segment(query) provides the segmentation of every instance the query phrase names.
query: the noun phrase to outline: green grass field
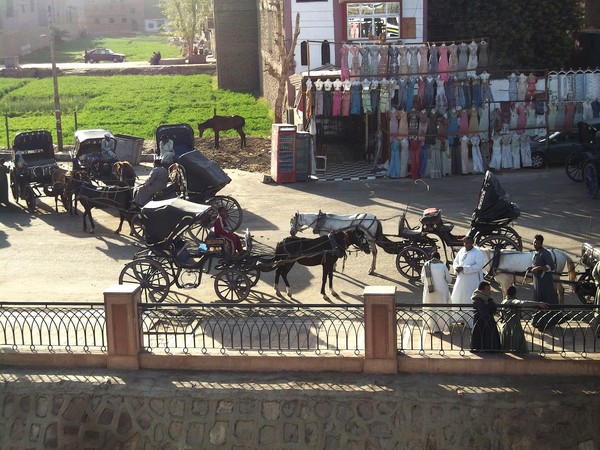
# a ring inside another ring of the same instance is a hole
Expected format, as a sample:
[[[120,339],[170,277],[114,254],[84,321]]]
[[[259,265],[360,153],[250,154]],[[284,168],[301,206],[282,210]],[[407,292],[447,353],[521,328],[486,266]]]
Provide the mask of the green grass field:
[[[197,123],[212,117],[214,107],[219,115],[242,115],[246,120],[245,130],[248,136],[270,137],[273,114],[267,102],[248,94],[216,89],[215,78],[207,75],[116,75],[112,76],[59,76],[59,89],[62,117],[63,141],[65,145],[73,144],[76,125],[78,129],[101,128],[109,129],[114,133],[153,139],[156,127],[161,124],[189,123],[195,130]],[[7,146],[17,132],[42,129],[50,130],[56,143],[56,125],[54,113],[53,83],[51,78],[0,78],[0,110],[8,123],[8,137],[5,125],[0,128],[0,146]],[[163,57],[180,57],[179,48],[169,44],[165,36],[139,36],[132,38],[104,38],[92,40],[76,40],[63,43],[57,51],[57,62],[73,62],[82,61],[83,50],[98,46],[111,48],[115,51],[127,54],[127,60],[148,60],[154,51],[160,51]],[[19,59],[21,63],[48,62],[50,58],[48,49]],[[237,136],[234,130],[222,136]],[[207,136],[212,136],[212,132],[208,131]]]
[[[167,37],[160,35],[138,35],[133,37],[76,39],[62,42],[56,47],[56,60],[58,63],[77,62],[83,62],[83,51],[98,47],[105,48],[109,48],[118,53],[125,53],[127,61],[149,61],[154,51],[160,51],[163,58],[175,58],[181,56],[180,48],[174,45],[170,44]],[[50,63],[50,49],[47,47],[29,54],[19,57],[19,62],[24,64],[29,63]]]

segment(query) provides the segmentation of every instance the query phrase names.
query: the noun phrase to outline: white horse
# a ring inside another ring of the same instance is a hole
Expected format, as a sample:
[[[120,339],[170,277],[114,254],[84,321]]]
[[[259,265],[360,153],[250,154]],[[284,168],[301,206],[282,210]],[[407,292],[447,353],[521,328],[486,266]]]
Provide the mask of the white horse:
[[[506,249],[501,251],[498,263],[494,265],[492,272],[494,278],[501,286],[503,299],[505,298],[508,287],[524,281],[524,276],[527,269],[532,264],[533,251],[525,252],[520,252]],[[576,279],[575,264],[568,254],[561,250],[557,249],[547,249],[552,256],[555,264],[555,270],[553,274],[560,304],[564,304],[564,288],[560,281],[560,278],[566,266],[569,280],[574,283]],[[480,248],[486,259],[486,266],[483,272],[489,272],[491,262],[489,262],[494,255],[494,249]]]
[[[293,237],[299,231],[309,228],[313,229],[315,234],[326,235],[331,232],[340,231],[345,231],[357,228],[361,230],[365,235],[371,252],[373,256],[372,264],[368,274],[374,274],[376,267],[377,250],[376,241],[382,238],[382,226],[380,220],[374,215],[366,213],[361,213],[350,215],[337,215],[322,213],[304,213],[296,212],[290,221],[291,226],[290,233]]]

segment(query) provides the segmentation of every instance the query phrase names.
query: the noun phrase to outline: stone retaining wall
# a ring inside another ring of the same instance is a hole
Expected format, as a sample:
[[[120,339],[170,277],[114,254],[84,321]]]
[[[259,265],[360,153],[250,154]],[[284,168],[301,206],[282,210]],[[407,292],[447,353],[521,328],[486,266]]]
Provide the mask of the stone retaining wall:
[[[310,448],[344,449],[387,448],[420,449],[476,448],[487,449],[596,449],[600,444],[600,386],[595,378],[552,378],[548,377],[507,379],[490,377],[411,376],[316,374],[187,374],[155,371],[125,372],[89,371],[82,373],[40,373],[30,370],[4,370],[0,375],[0,448],[82,448],[299,449]]]

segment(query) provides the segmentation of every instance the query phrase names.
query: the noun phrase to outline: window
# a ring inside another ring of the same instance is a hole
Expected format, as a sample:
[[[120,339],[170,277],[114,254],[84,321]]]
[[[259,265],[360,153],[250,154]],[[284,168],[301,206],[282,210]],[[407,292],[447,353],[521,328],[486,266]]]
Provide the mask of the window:
[[[383,33],[388,38],[399,38],[399,2],[379,2],[377,3],[347,3],[347,35],[349,39],[367,39],[369,35],[378,36]]]
[[[301,52],[301,65],[305,66],[306,65],[308,64],[308,43],[305,41],[303,41],[300,46]]]
[[[122,18],[121,21],[121,23],[127,23],[127,18]]]
[[[114,24],[115,22],[114,18],[110,17],[112,18],[109,18],[109,22],[110,24]]]
[[[100,20],[97,18],[95,18],[94,21],[95,24],[100,24]]]
[[[7,18],[11,18],[15,16],[14,5],[14,4],[13,0],[7,0],[6,11],[6,16]]]

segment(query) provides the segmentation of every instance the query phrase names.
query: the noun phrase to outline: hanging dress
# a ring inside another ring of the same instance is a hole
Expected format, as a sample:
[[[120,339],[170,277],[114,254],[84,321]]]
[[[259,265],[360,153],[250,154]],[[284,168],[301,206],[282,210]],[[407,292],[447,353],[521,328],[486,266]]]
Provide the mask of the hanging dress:
[[[478,45],[479,55],[479,67],[484,68],[488,67],[488,56],[487,52],[488,46],[489,45],[486,41],[482,40]]]
[[[409,150],[409,138],[402,138],[400,142],[400,170],[399,174],[400,178],[406,178],[408,175]]]
[[[473,40],[468,46],[468,54],[467,71],[468,71],[467,75],[470,77],[474,77],[476,74],[475,68],[476,70],[478,66],[478,58],[477,56],[478,46]]]
[[[477,135],[475,135],[470,138],[472,148],[471,148],[473,167],[473,173],[479,173],[483,174],[485,172],[483,162],[480,146],[481,138]]]
[[[514,102],[518,101],[518,91],[517,84],[518,78],[514,73],[508,76],[509,86],[508,91],[509,97],[509,101]]]
[[[362,106],[364,114],[368,114],[372,113],[371,96],[370,87],[369,89],[368,84],[364,83],[362,86],[362,91],[361,95],[362,99]]]
[[[460,145],[461,167],[461,174],[469,174],[469,157],[468,159],[469,151],[469,137],[465,135],[460,138]]]
[[[434,44],[430,47],[429,52],[429,73],[432,74],[436,75],[438,72],[438,62],[439,64],[438,55],[438,47]]]
[[[409,69],[409,73],[412,74],[417,74],[419,70],[418,63],[418,52],[419,48],[414,45],[410,47],[409,46],[408,51],[410,56]]]
[[[524,73],[520,73],[518,77],[517,82],[517,100],[520,101],[524,101],[527,89],[527,77]]]
[[[438,72],[441,78],[444,82],[448,82],[448,48],[445,43],[439,47],[438,51],[439,55],[438,68]]]
[[[458,133],[459,136],[463,136],[468,134],[469,130],[469,119],[467,110],[463,109],[461,109],[458,113],[459,118]]]
[[[448,45],[449,53],[449,62],[448,66],[449,76],[452,77],[456,77],[457,75],[456,70],[457,72],[458,66],[458,47],[456,44],[452,43],[449,47]]]
[[[419,60],[419,74],[424,75],[429,72],[428,71],[428,47],[425,45],[421,45],[418,50]]]
[[[413,78],[408,82],[406,90],[406,108],[404,108],[408,111],[412,109],[414,100],[415,86],[417,82],[417,80]]]
[[[388,177],[395,179],[400,177],[400,140],[394,138],[391,143],[390,150],[390,161],[388,167]]]
[[[466,79],[466,71],[468,63],[468,55],[469,49],[467,44],[464,42],[458,45],[459,50],[458,59],[458,69],[457,78],[461,80]]]
[[[335,89],[333,95],[333,100],[332,115],[335,117],[340,116],[342,111],[342,105],[343,93],[341,89]]]
[[[469,111],[469,120],[468,131],[469,135],[473,135],[479,132],[479,124],[478,109],[474,107],[472,107]]]
[[[385,113],[389,111],[391,106],[390,98],[389,85],[389,81],[384,79],[380,83],[379,109],[380,113]]]
[[[409,73],[409,63],[408,50],[406,46],[402,45],[397,48],[399,57],[399,75],[408,75]]]
[[[354,45],[349,49],[350,56],[352,60],[350,66],[350,76],[352,81],[357,81],[360,77],[360,46]]]
[[[376,45],[372,45],[368,47],[369,49],[369,60],[370,62],[369,77],[375,77],[378,73],[379,62],[380,46]]]
[[[490,74],[484,71],[479,75],[481,82],[481,91],[482,101],[493,101],[493,95],[491,89],[490,83],[489,82]]]
[[[519,135],[523,134],[527,125],[527,116],[524,108],[520,107],[516,107],[517,117],[517,122],[516,126],[517,130],[516,131]]]
[[[534,108],[531,104],[525,109],[526,119],[526,128],[525,133],[532,137],[536,135],[536,113]]]
[[[548,106],[548,113],[547,124],[549,131],[553,131],[557,128],[555,126],[557,111],[557,105],[555,102],[551,102]]]
[[[398,77],[399,70],[399,66],[398,55],[399,57],[398,47],[391,44],[388,49],[389,76],[396,78]]]
[[[501,140],[501,136],[496,134],[492,136],[492,154],[491,159],[489,164],[489,168],[495,170],[500,170],[502,165],[502,153]]]
[[[377,75],[381,77],[388,75],[388,54],[389,48],[384,45],[379,45],[379,60],[377,68]]]
[[[425,108],[429,109],[434,106],[434,87],[435,79],[431,76],[427,76],[425,79],[425,83],[424,104]]]
[[[369,49],[366,45],[360,48],[360,57],[361,55],[360,64],[360,76],[361,80],[368,78],[370,74],[369,53]]]
[[[516,133],[512,133],[511,140],[511,151],[512,163],[513,169],[520,169],[521,165],[520,156],[520,136]]]
[[[479,130],[482,140],[487,140],[487,136],[489,135],[489,128],[490,124],[489,117],[489,111],[488,104],[478,109],[479,115]]]
[[[562,101],[557,103],[557,110],[555,118],[555,125],[554,129],[557,130],[563,130],[565,122],[565,102],[562,102]]]
[[[344,81],[350,78],[350,74],[348,60],[348,56],[350,48],[347,44],[341,46],[339,53],[340,54],[341,74],[341,80]]]
[[[503,169],[509,169],[513,167],[513,162],[511,152],[511,146],[512,136],[509,132],[502,135],[501,140],[502,147],[501,148],[502,161],[501,163]]]
[[[420,169],[419,165],[420,155],[421,141],[418,139],[411,139],[409,144],[410,150],[410,172],[411,178],[415,180],[419,178],[419,169]]]
[[[406,111],[402,110],[401,110],[397,112],[398,119],[398,131],[397,131],[400,137],[407,137],[409,134],[408,119],[408,115]]]
[[[527,134],[523,134],[520,139],[520,146],[521,162],[523,167],[531,167],[532,163],[530,143],[530,138]]]
[[[398,80],[398,92],[397,103],[398,109],[405,109],[406,107],[407,89],[408,80],[404,77]]]
[[[351,88],[351,92],[350,113],[352,115],[361,115],[361,98],[360,85],[358,82],[354,82]]]
[[[448,108],[448,101],[446,95],[444,82],[441,77],[438,77],[436,81],[436,94],[435,105],[437,109],[441,112],[445,112],[446,108]]]
[[[575,111],[575,106],[573,102],[569,101],[565,103],[565,119],[563,127],[563,131],[569,132],[573,128],[573,124]]]

